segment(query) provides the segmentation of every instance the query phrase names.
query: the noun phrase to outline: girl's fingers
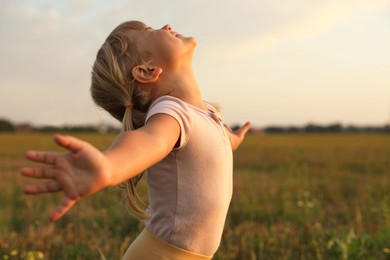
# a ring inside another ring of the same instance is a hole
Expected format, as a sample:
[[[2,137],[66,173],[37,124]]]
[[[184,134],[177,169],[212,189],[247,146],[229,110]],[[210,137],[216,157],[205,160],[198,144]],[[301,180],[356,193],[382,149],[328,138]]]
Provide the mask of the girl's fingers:
[[[250,122],[246,122],[243,127],[244,129],[249,130],[251,126],[251,123]]]
[[[51,213],[50,218],[51,221],[55,221],[62,217],[69,209],[73,207],[73,206],[76,202],[76,200],[73,200],[69,198],[64,198],[61,204]]]
[[[55,177],[55,173],[53,169],[49,168],[39,168],[23,167],[20,172],[22,176],[33,178],[53,178]]]
[[[236,134],[239,136],[244,136],[248,130],[249,130],[251,126],[250,122],[246,122],[241,128],[236,131]]]
[[[27,185],[24,188],[25,195],[26,194],[35,195],[37,194],[53,192],[57,192],[61,190],[61,188],[56,181],[49,181],[47,182],[43,182]]]
[[[28,151],[25,153],[25,157],[30,160],[33,161],[41,163],[53,165],[55,163],[57,156],[58,158],[59,153],[54,152],[36,151]]]
[[[246,122],[244,126],[243,125],[244,130],[244,134],[246,134],[246,132],[250,129],[251,125],[251,123],[250,122]]]
[[[84,142],[74,137],[70,136],[56,135],[55,138],[56,143],[61,146],[75,153],[81,150]]]

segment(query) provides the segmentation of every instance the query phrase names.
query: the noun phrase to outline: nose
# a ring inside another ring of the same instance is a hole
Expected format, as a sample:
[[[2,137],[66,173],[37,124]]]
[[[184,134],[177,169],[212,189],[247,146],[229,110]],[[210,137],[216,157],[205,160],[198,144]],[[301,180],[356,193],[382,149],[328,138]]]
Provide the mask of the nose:
[[[172,32],[172,26],[168,24],[164,26],[161,28],[170,32],[171,30]]]

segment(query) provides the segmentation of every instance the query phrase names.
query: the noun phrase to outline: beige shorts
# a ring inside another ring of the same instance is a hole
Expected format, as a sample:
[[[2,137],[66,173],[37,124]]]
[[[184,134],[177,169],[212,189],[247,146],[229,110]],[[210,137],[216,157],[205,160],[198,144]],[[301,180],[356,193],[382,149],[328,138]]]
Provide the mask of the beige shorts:
[[[179,248],[164,241],[156,237],[148,231],[145,228],[141,233],[133,242],[129,247],[124,255],[123,260],[174,260],[210,260],[211,257],[195,254]]]

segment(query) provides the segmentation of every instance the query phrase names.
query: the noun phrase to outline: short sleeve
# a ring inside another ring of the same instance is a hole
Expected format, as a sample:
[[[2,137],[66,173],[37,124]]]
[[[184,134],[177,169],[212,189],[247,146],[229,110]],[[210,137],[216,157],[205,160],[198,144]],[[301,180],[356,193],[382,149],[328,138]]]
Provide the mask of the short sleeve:
[[[153,102],[146,116],[145,123],[153,116],[157,114],[164,114],[168,115],[172,117],[179,123],[180,127],[180,132],[179,145],[174,149],[179,149],[185,146],[189,139],[191,131],[191,122],[190,111],[186,103],[177,98],[169,96],[162,96]]]

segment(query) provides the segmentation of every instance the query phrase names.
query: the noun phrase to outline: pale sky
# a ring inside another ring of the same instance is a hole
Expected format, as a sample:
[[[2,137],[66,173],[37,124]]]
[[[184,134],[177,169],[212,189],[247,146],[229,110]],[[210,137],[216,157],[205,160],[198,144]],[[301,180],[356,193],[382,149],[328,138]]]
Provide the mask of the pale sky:
[[[390,0],[211,0],[176,1],[170,0],[149,0],[139,1],[113,0],[109,1],[97,0],[30,0],[0,0],[0,118],[6,118],[15,123],[27,122],[37,125],[91,124],[114,121],[104,112],[93,104],[89,94],[90,72],[97,50],[114,27],[126,20],[140,20],[156,29],[170,23],[175,31],[187,36],[194,36],[198,41],[194,59],[194,68],[205,100],[219,103],[223,108],[223,118],[227,124],[243,123],[250,120],[257,127],[273,125],[304,125],[308,123],[328,124],[335,123],[362,125],[372,124],[381,125],[390,122]]]

